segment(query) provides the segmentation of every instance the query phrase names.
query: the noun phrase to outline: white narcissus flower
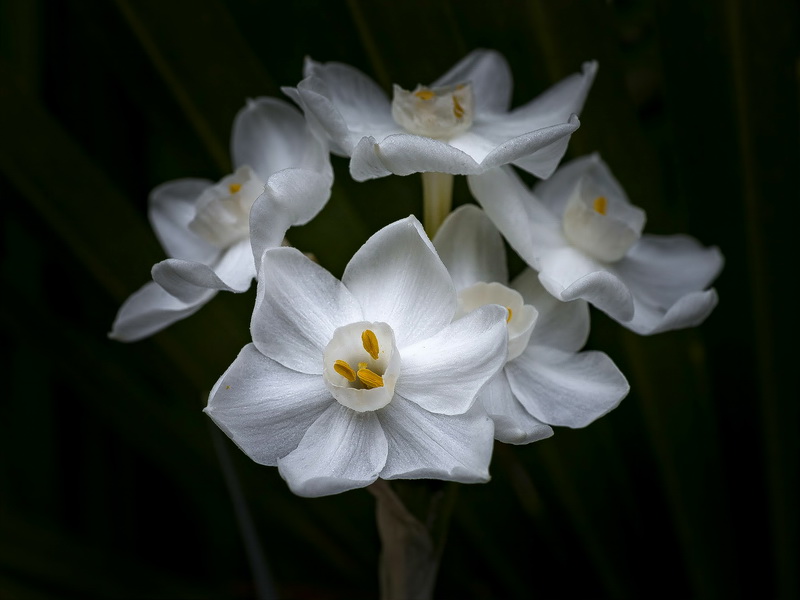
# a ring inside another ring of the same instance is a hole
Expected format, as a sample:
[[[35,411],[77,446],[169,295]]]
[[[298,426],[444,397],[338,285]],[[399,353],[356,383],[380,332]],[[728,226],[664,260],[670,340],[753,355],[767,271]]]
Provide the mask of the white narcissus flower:
[[[266,250],[258,278],[258,296],[251,323],[253,343],[246,346],[213,388],[206,412],[249,457],[261,464],[276,466],[296,495],[325,496],[368,485],[378,478],[432,478],[465,482],[486,482],[493,443],[493,424],[474,399],[481,388],[505,363],[507,340],[504,308],[492,304],[452,323],[458,302],[452,280],[417,220],[410,216],[375,233],[350,260],[340,281],[292,247]]]
[[[153,279],[130,297],[120,309],[109,337],[123,341],[135,341],[148,336],[197,311],[220,290],[242,292],[248,289],[256,273],[255,256],[260,257],[266,247],[280,246],[288,227],[303,224],[313,218],[328,200],[333,176],[326,145],[310,132],[301,113],[288,103],[272,98],[260,98],[249,102],[235,117],[231,140],[232,158],[237,171],[216,183],[201,179],[184,179],[168,182],[154,189],[150,196],[149,216],[153,227],[169,258],[153,266]]]
[[[630,203],[623,189],[597,153],[573,161],[559,168],[549,180],[537,183],[532,193],[510,168],[501,168],[469,178],[469,187],[488,215],[516,252],[539,273],[539,280],[552,295],[563,301],[583,298],[632,331],[645,335],[699,325],[717,304],[716,290],[707,288],[722,269],[723,258],[717,247],[705,248],[695,239],[685,235],[642,235],[645,218],[644,212]]]
[[[496,439],[506,443],[525,444],[549,437],[553,432],[549,425],[583,427],[616,407],[630,390],[626,379],[607,355],[596,351],[580,352],[589,334],[589,307],[584,301],[560,302],[544,290],[531,269],[525,269],[509,286],[504,245],[500,234],[485,214],[476,206],[468,205],[456,210],[447,218],[434,239],[434,244],[452,277],[459,294],[459,315],[467,315],[487,303],[506,306],[509,343],[507,364],[482,390],[478,397],[494,422]]]
[[[392,102],[375,82],[353,67],[336,62],[320,63],[307,59],[304,71],[305,79],[296,87],[283,90],[303,107],[308,119],[328,134],[334,153],[351,157],[350,171],[354,179],[361,181],[391,174],[406,175],[419,172],[433,172],[464,175],[479,173],[496,166],[512,163],[540,177],[548,177],[563,156],[570,136],[579,126],[578,117],[598,69],[595,62],[584,63],[582,72],[568,77],[525,105],[510,110],[512,83],[509,65],[497,51],[476,49],[428,87],[419,86],[411,92],[395,86]]]

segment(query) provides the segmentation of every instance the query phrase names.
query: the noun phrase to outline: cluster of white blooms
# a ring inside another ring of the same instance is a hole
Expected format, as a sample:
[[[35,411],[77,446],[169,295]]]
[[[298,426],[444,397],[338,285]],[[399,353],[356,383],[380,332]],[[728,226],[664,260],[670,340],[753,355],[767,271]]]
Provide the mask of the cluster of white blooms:
[[[234,120],[231,155],[237,170],[217,183],[187,178],[162,185],[151,193],[150,220],[169,258],[152,267],[153,279],[121,307],[110,336],[128,342],[146,337],[195,312],[220,290],[243,292],[257,280],[257,297],[250,325],[252,339],[214,386],[205,410],[244,452],[261,464],[276,466],[295,494],[307,496],[327,495],[365,486],[380,478],[432,478],[464,482],[487,482],[494,439],[520,445],[552,436],[551,426],[583,427],[614,408],[628,392],[628,383],[606,353],[582,350],[589,332],[589,302],[635,332],[646,334],[696,325],[710,313],[718,299],[709,286],[722,267],[721,253],[686,236],[643,236],[644,212],[633,205],[598,155],[580,158],[558,168],[598,68],[591,62],[526,105],[510,110],[511,77],[507,62],[496,52],[478,49],[432,84],[407,91],[395,85],[393,100],[364,74],[344,64],[306,62],[304,80],[284,91],[303,111],[275,98],[250,101]],[[287,229],[312,220],[328,200],[333,178],[328,152],[350,157],[350,175],[358,181],[390,175],[424,174],[426,232],[413,215],[378,230],[352,257],[340,281],[297,249],[282,246]],[[466,175],[476,202],[450,213],[453,175]],[[510,282],[503,237],[529,266]],[[531,191],[519,178],[511,164],[542,179]]]

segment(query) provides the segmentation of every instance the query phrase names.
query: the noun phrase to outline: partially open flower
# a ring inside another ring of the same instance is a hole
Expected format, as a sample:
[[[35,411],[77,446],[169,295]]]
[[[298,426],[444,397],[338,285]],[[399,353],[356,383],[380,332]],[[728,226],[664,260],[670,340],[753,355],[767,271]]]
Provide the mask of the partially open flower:
[[[630,203],[623,189],[596,153],[563,165],[546,181],[539,182],[531,192],[511,169],[497,169],[468,179],[471,191],[512,247],[528,264],[539,272],[539,280],[550,293],[562,301],[585,299],[634,332],[648,334],[698,325],[710,314],[717,302],[716,290],[707,288],[720,272],[724,260],[717,247],[705,248],[694,239],[684,235],[662,236],[641,234],[645,219],[644,212]]]
[[[506,443],[525,444],[550,436],[553,432],[549,425],[583,427],[616,407],[629,390],[627,381],[607,355],[594,351],[578,352],[586,341],[589,330],[588,306],[582,299],[567,303],[558,301],[544,290],[532,270],[526,269],[509,286],[504,245],[499,233],[483,211],[471,204],[456,210],[447,218],[433,241],[458,290],[463,314],[487,304],[499,304],[508,310],[509,353],[505,366],[481,391],[479,399],[495,423],[495,438]]]
[[[115,320],[110,337],[124,341],[134,341],[148,336],[197,311],[220,291],[242,292],[248,289],[256,273],[255,255],[260,256],[265,248],[280,245],[288,228],[308,221],[319,212],[329,197],[332,175],[326,146],[310,132],[301,114],[289,104],[271,97],[250,101],[236,116],[231,139],[233,160],[238,169],[215,183],[200,179],[180,179],[162,184],[151,192],[149,216],[154,229],[169,258],[155,265],[152,270],[153,280],[131,296],[122,306]]]
[[[487,481],[494,426],[475,400],[479,391],[505,363],[507,342],[505,308],[487,305],[452,323],[458,302],[451,278],[417,220],[411,217],[383,228],[370,238],[348,264],[341,282],[293,248],[266,249],[261,262],[257,302],[250,325],[254,343],[246,346],[212,391],[206,412],[255,462],[276,466],[295,494],[306,496],[328,495],[367,485],[378,478],[433,478],[466,482]]]
[[[597,63],[585,62],[581,72],[568,77],[525,105],[509,111],[512,84],[509,66],[499,52],[476,49],[429,86],[418,85],[412,92],[395,85],[393,101],[367,76],[350,66],[338,63],[318,63],[309,59],[305,66],[305,78],[296,87],[283,90],[301,105],[311,122],[328,136],[333,153],[351,157],[350,173],[358,181],[394,174],[403,175],[419,172],[433,172],[455,174],[476,174],[496,166],[512,163],[540,177],[547,177],[553,172],[564,153],[570,136],[579,126],[578,117],[596,74]]]

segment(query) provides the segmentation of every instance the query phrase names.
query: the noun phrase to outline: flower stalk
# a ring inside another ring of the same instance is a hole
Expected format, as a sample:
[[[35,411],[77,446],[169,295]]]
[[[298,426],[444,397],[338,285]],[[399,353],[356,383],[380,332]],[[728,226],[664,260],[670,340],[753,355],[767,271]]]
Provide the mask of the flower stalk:
[[[367,488],[376,497],[376,517],[382,548],[379,563],[380,596],[382,600],[427,600],[432,598],[441,557],[458,488],[455,483],[436,480],[422,480],[394,481],[392,485],[379,478]]]
[[[432,238],[438,230],[444,220],[450,212],[452,208],[453,175],[447,173],[421,172],[423,187],[423,222],[426,233]]]

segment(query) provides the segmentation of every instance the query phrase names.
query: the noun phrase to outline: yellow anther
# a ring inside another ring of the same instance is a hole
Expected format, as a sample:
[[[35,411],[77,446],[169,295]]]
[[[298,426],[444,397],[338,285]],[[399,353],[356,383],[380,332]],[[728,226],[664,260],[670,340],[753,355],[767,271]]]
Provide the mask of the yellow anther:
[[[373,360],[377,360],[379,353],[379,344],[376,336],[372,330],[364,330],[362,333],[362,343],[364,348],[369,354]]]
[[[232,183],[234,184],[229,184],[229,189],[231,194],[235,194],[236,193],[241,189],[242,185],[237,183]]]
[[[379,387],[383,387],[384,383],[382,377],[370,370],[365,368],[360,368],[357,373],[358,378],[364,385],[367,389],[371,389]]]
[[[356,373],[349,365],[346,361],[342,360],[336,360],[333,367],[336,372],[340,375],[347,379],[348,381],[353,382],[356,380]]]
[[[598,196],[593,202],[593,207],[596,212],[600,214],[605,215],[607,210],[607,199],[603,196]]]
[[[453,111],[454,115],[457,119],[461,119],[464,115],[465,111],[463,107],[458,100],[456,96],[452,96],[453,104]]]
[[[509,307],[504,307],[507,309],[508,313],[507,320],[506,318],[507,324],[512,319],[513,313],[512,309]]]
[[[414,91],[414,95],[422,100],[426,101],[432,99],[436,95],[434,91],[426,89],[422,89],[415,92]]]

